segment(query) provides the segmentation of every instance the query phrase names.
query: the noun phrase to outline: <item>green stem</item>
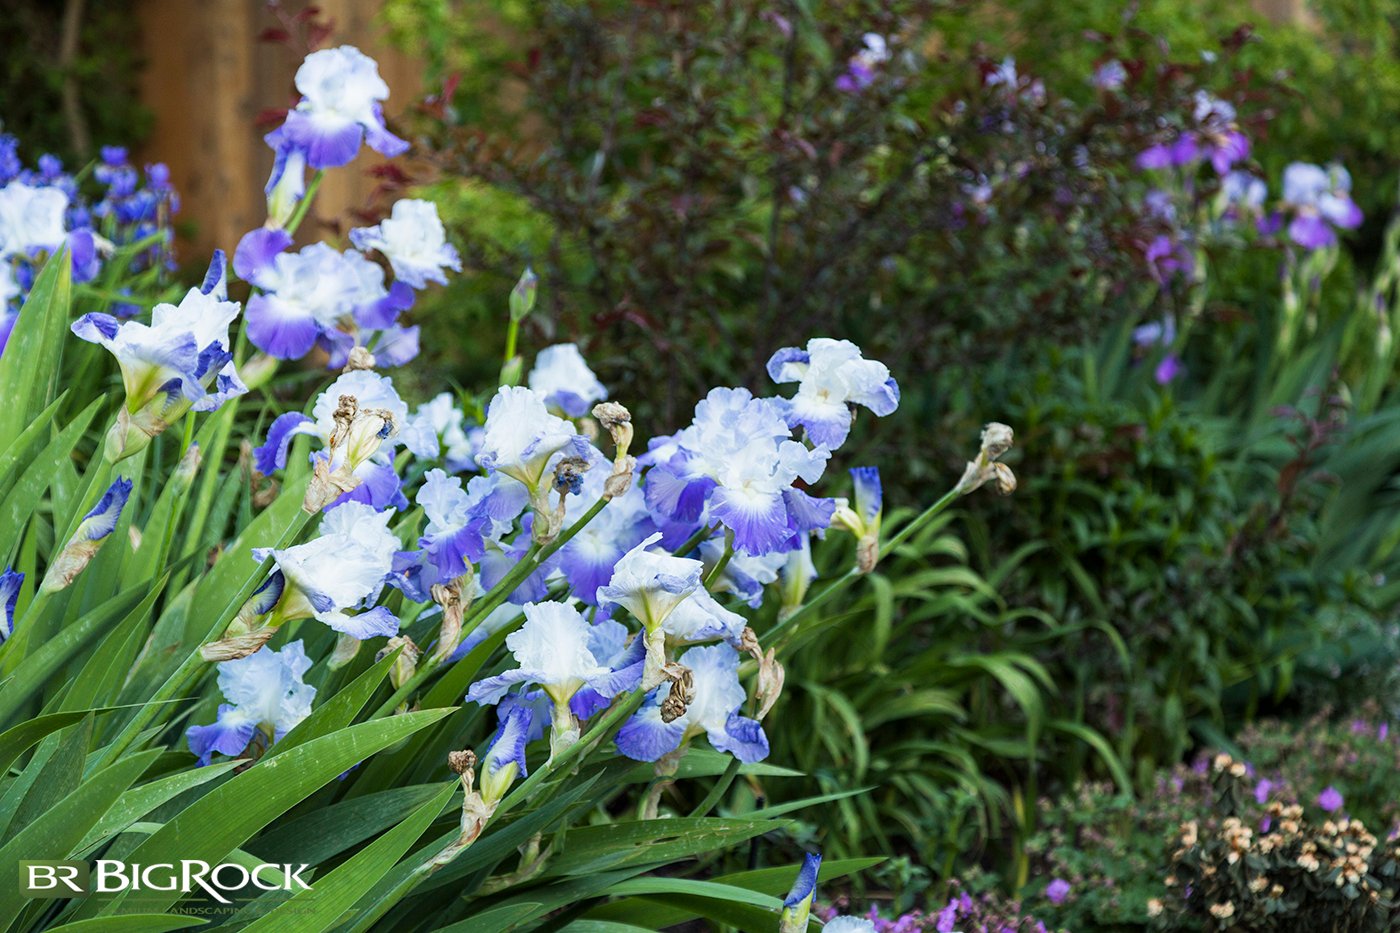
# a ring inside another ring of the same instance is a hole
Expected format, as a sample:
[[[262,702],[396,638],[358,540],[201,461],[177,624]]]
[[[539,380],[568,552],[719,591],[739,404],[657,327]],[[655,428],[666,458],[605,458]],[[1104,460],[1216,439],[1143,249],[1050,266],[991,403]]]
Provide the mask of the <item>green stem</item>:
[[[320,169],[315,172],[302,198],[285,227],[287,234],[293,235],[307,214],[325,174],[325,169]]]
[[[769,630],[767,637],[772,638],[782,634],[864,574],[853,568],[831,582],[788,617]],[[880,549],[880,559],[884,558],[925,526],[960,496],[955,487],[948,492],[884,543]]]
[[[713,535],[720,526],[716,524],[704,526],[693,534],[688,540],[672,552],[677,556],[683,556],[696,548],[703,542]]]
[[[544,780],[551,775],[570,765],[574,758],[592,751],[596,744],[600,744],[606,733],[637,709],[645,696],[641,691],[635,691],[616,703],[572,746],[563,750],[550,762],[534,771],[503,800],[493,816],[493,820],[531,796],[531,792]]]
[[[734,555],[734,534],[732,530],[726,530],[724,550],[719,560],[704,578],[703,585],[708,589],[721,575]]]
[[[702,817],[707,816],[731,785],[742,764],[737,758],[732,758],[725,771],[708,794],[690,816],[695,817]]]
[[[553,541],[544,546],[534,545],[488,593],[473,605],[471,614],[463,622],[462,637],[469,635],[495,609],[504,603],[510,594],[549,557],[581,531],[611,500],[601,497],[588,511]],[[442,665],[424,665],[387,700],[377,709],[372,718],[379,718],[392,712],[432,675],[442,669]]]

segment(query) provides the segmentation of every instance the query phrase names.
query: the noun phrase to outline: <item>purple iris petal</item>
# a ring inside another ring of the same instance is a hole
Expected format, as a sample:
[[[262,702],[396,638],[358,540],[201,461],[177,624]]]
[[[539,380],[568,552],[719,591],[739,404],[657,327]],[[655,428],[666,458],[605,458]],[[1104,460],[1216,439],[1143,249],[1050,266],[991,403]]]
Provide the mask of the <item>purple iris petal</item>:
[[[277,256],[293,245],[293,238],[283,229],[257,228],[242,237],[235,251],[233,263],[235,273],[245,281],[265,288],[265,272],[270,270]]]
[[[265,476],[285,468],[289,445],[298,427],[312,422],[311,418],[299,412],[289,412],[279,416],[270,427],[264,444],[253,450],[256,469]]]

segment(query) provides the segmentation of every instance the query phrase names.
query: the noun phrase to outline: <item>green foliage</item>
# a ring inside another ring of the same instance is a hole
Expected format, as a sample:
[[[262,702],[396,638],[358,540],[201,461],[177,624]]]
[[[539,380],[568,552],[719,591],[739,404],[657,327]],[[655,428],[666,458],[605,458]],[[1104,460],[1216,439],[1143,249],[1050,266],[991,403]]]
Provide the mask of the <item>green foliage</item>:
[[[87,4],[49,0],[18,0],[8,4],[0,21],[0,45],[7,50],[0,72],[0,97],[7,101],[0,128],[23,139],[35,155],[53,153],[69,164],[78,164],[96,155],[97,145],[130,145],[140,142],[148,132],[151,117],[137,96],[140,68],[138,23],[131,0]],[[71,62],[63,57],[68,10],[78,10]]]
[[[0,765],[0,871],[15,878],[20,859],[115,858],[142,865],[196,859],[253,865],[265,858],[307,864],[314,889],[304,897],[245,890],[221,921],[255,929],[553,929],[575,920],[641,926],[705,921],[758,929],[775,924],[806,810],[851,796],[848,791],[769,805],[748,791],[754,781],[775,786],[802,774],[771,764],[743,765],[717,752],[694,749],[673,777],[616,755],[610,739],[641,696],[623,697],[570,748],[531,769],[464,853],[432,866],[462,831],[463,786],[445,767],[446,752],[484,744],[492,727],[478,707],[459,705],[470,682],[502,668],[504,629],[452,664],[424,665],[407,681],[394,651],[377,660],[362,653],[341,671],[318,665],[311,676],[320,693],[314,711],[271,747],[198,769],[184,744],[184,730],[215,715],[214,665],[203,662],[199,647],[223,634],[266,574],[251,549],[303,541],[315,521],[302,507],[309,477],[292,471],[278,488],[251,474],[237,440],[268,420],[269,398],[245,394],[207,416],[189,415],[136,455],[112,465],[102,455],[102,440],[123,403],[120,392],[78,397],[68,373],[93,361],[86,353],[63,353],[72,300],[62,253],[47,262],[19,317],[10,351],[0,358],[0,380],[15,388],[0,459],[5,554],[28,575],[9,636],[0,647]],[[0,918],[13,929],[175,929],[162,917],[198,902],[178,891],[146,891],[71,900],[29,900],[12,886],[0,900]],[[66,588],[38,587],[79,522],[116,475],[133,483],[120,523]],[[309,622],[276,634],[274,647],[299,637],[313,658],[331,654],[335,633]],[[396,595],[406,630],[426,645],[439,623]],[[822,874],[831,883],[877,866],[882,858],[830,858]],[[526,572],[519,568],[476,602],[481,611],[504,599]],[[785,628],[796,643],[830,620],[811,611]],[[648,814],[644,798],[682,781],[660,818]],[[394,526],[401,539],[416,538],[421,516],[410,510]],[[859,578],[835,575],[822,592],[825,601]],[[305,391],[294,374],[273,391]],[[907,526],[913,535],[950,500]],[[110,375],[86,373],[80,382],[99,383]]]

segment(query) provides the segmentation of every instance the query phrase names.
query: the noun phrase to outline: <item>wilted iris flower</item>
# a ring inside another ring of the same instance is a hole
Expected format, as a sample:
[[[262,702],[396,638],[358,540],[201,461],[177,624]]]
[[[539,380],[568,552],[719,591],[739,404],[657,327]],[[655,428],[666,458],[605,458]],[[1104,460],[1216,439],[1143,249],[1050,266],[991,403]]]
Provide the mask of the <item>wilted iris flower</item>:
[[[407,408],[393,387],[392,379],[369,371],[359,370],[341,374],[316,400],[310,417],[298,412],[284,413],[272,422],[264,444],[253,450],[257,470],[267,476],[286,467],[290,442],[301,433],[320,438],[324,447],[311,455],[320,472],[334,479],[332,491],[344,490],[332,503],[350,501],[365,502],[377,508],[408,506],[401,492],[401,479],[393,468],[393,434],[407,417]]]

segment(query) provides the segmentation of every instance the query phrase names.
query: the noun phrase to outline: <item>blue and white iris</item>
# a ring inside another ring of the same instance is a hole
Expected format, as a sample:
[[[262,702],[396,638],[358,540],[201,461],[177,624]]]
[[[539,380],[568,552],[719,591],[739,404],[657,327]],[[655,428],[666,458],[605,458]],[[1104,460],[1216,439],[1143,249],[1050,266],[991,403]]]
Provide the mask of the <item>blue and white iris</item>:
[[[1318,249],[1333,245],[1337,240],[1336,229],[1355,229],[1363,220],[1362,212],[1351,198],[1351,176],[1340,164],[1324,167],[1308,163],[1292,163],[1286,167],[1283,178],[1283,199],[1292,216],[1288,228],[1289,238],[1306,249]]]
[[[587,456],[588,440],[579,434],[573,423],[550,413],[542,396],[530,388],[517,386],[501,387],[489,406],[477,461],[486,471],[502,473],[521,483],[535,495],[541,493],[541,482],[553,457],[561,452],[578,456]]]
[[[605,697],[612,697],[618,690],[617,674],[594,655],[590,647],[590,624],[577,610],[562,603],[527,603],[523,608],[526,619],[521,628],[507,636],[506,645],[518,666],[473,684],[466,696],[467,701],[495,705],[515,684],[533,684],[542,688],[556,705],[566,707],[576,692],[587,685]]]
[[[769,752],[768,740],[759,723],[738,713],[748,696],[738,679],[739,653],[728,644],[689,648],[678,660],[692,672],[693,696],[684,713],[667,723],[663,718],[662,705],[675,685],[664,683],[651,695],[643,706],[619,731],[616,742],[619,751],[627,757],[642,761],[655,761],[679,748],[690,739],[703,733],[715,749],[731,753],[743,763],[761,761]]]
[[[388,260],[398,280],[418,289],[424,288],[431,282],[446,284],[447,280],[444,269],[461,271],[460,259],[454,247],[446,241],[446,234],[435,204],[429,201],[414,199],[403,199],[395,203],[389,217],[374,227],[353,229],[350,234],[351,242],[362,251],[377,250]]]
[[[382,155],[393,157],[407,151],[408,143],[390,133],[384,125],[382,103],[389,95],[389,88],[380,76],[376,62],[351,45],[314,52],[307,57],[296,73],[295,84],[303,99],[288,114],[285,124],[268,135],[267,142],[277,151],[289,146],[305,153],[306,163],[314,170],[346,165],[355,158],[363,141]]]
[[[597,604],[603,607],[617,605],[626,609],[641,622],[648,632],[659,629],[680,603],[700,588],[703,565],[700,561],[651,550],[661,539],[660,533],[650,535],[630,550],[616,562],[609,584],[597,590]]]
[[[277,568],[267,587],[269,600],[276,593],[272,614],[274,627],[288,620],[314,617],[336,631],[360,640],[397,634],[399,620],[384,606],[375,606],[353,614],[349,611],[365,606],[375,598],[393,569],[393,558],[401,546],[397,537],[387,529],[394,511],[379,512],[364,503],[347,502],[328,511],[322,521],[319,538],[285,549],[254,548],[252,557],[259,562],[271,557]]]
[[[165,303],[155,305],[150,326],[135,320],[122,321],[103,313],[85,314],[71,325],[74,335],[105,347],[115,356],[121,369],[126,396],[126,425],[119,423],[108,440],[108,457],[114,460],[136,452],[188,410],[213,411],[229,399],[247,391],[233,363],[229,330],[241,305],[227,300],[227,279],[223,252],[216,251],[202,287],[190,289],[178,306]]]
[[[227,703],[220,704],[216,721],[207,726],[191,726],[186,733],[189,746],[201,765],[208,764],[214,751],[230,757],[242,755],[260,730],[267,741],[275,742],[309,715],[316,688],[301,681],[312,663],[299,640],[291,642],[279,651],[264,647],[247,657],[218,664],[218,685]]]
[[[900,396],[897,384],[884,364],[863,358],[859,347],[849,341],[815,337],[808,342],[806,349],[786,348],[774,353],[767,366],[770,377],[777,383],[798,382],[798,391],[787,403],[786,419],[792,427],[802,426],[812,443],[834,449],[845,443],[853,418],[851,404],[863,405],[878,416],[889,415],[897,409]]]
[[[672,437],[653,443],[647,458],[655,464],[645,476],[647,504],[664,519],[682,523],[720,523],[732,533],[734,546],[739,552],[752,555],[788,550],[797,545],[799,532],[828,527],[835,507],[832,500],[815,498],[792,485],[798,480],[811,484],[820,478],[831,452],[825,447],[810,448],[792,439],[783,400],[757,399],[742,388],[715,388],[696,406],[694,423]]]
[[[576,694],[586,686],[603,699],[634,687],[641,671],[631,668],[615,671],[594,654],[593,647],[598,644],[591,636],[591,626],[578,611],[560,602],[526,604],[523,608],[526,618],[524,626],[507,636],[506,645],[519,666],[473,684],[466,695],[466,701],[488,704],[499,703],[515,684],[534,684],[542,688],[552,702],[551,757],[576,742],[579,736],[578,721],[570,704]]]
[[[234,256],[235,273],[262,291],[249,299],[247,312],[248,336],[255,346],[272,356],[283,359],[299,359],[319,343],[329,354],[329,367],[343,367],[351,349],[358,344],[384,354],[372,335],[380,331],[393,335],[404,329],[397,324],[398,315],[413,304],[413,290],[399,281],[386,287],[382,268],[354,251],[342,253],[324,243],[314,243],[297,252],[285,252],[292,244],[292,237],[281,229],[260,228],[244,235]],[[383,362],[394,364],[407,361],[394,354]]]
[[[417,408],[400,432],[400,438],[404,444],[416,457],[429,460],[441,458],[449,471],[455,473],[474,469],[476,445],[466,428],[464,416],[451,393],[443,392]]]
[[[0,188],[0,260],[7,260],[17,257],[27,257],[36,252],[53,252],[62,247],[67,238],[65,215],[70,203],[69,195],[58,187],[36,187],[17,180]]]
[[[534,366],[527,377],[527,385],[544,398],[548,406],[571,418],[578,418],[586,414],[594,403],[607,398],[607,391],[587,364],[575,343],[565,343],[548,347],[538,353]]]

